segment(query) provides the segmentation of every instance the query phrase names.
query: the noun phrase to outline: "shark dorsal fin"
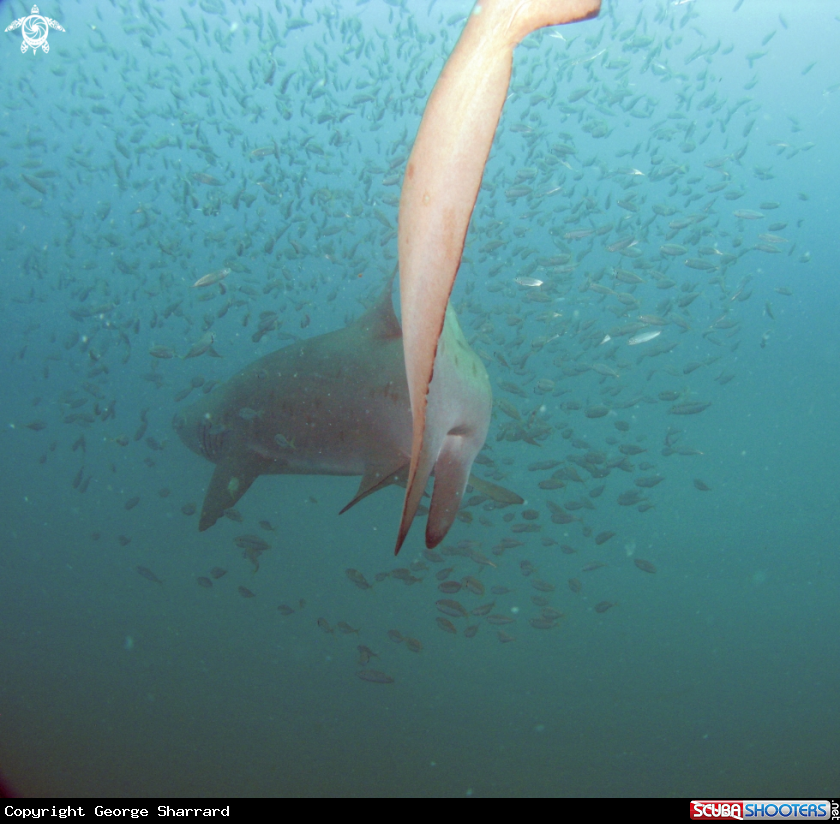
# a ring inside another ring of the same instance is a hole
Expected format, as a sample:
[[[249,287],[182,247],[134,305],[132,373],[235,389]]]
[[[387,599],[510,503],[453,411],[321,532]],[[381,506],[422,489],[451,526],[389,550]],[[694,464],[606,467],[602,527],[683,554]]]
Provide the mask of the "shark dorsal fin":
[[[355,323],[363,328],[374,339],[383,340],[401,338],[402,330],[393,307],[393,275],[388,280],[382,292],[375,302]]]

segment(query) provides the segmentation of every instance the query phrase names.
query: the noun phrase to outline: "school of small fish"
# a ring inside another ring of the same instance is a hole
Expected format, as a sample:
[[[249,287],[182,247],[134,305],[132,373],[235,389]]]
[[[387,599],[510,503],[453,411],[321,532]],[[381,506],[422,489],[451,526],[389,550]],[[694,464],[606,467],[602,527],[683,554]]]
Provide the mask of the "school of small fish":
[[[792,199],[775,179],[792,176],[812,145],[792,112],[785,135],[762,127],[760,62],[789,26],[781,14],[774,32],[756,32],[759,48],[703,28],[701,4],[605,2],[599,18],[561,33],[537,31],[518,46],[510,89],[467,239],[454,300],[466,336],[489,370],[495,397],[491,434],[472,471],[517,491],[527,503],[510,506],[469,490],[449,542],[403,566],[377,572],[324,570],[325,581],[341,575],[370,598],[383,586],[420,585],[429,592],[425,628],[356,628],[352,615],[310,617],[313,632],[363,638],[346,650],[352,673],[371,685],[393,684],[386,662],[398,651],[423,652],[422,632],[512,642],[533,628],[550,636],[570,610],[585,610],[601,621],[619,618],[622,593],[599,582],[606,568],[654,574],[667,566],[668,547],[646,549],[654,561],[636,557],[627,529],[614,523],[625,508],[654,519],[659,484],[715,495],[714,466],[704,464],[705,418],[726,409],[727,393],[738,391],[738,347],[767,347],[793,293],[784,275],[811,258],[796,242],[809,194]],[[351,320],[395,269],[399,187],[426,99],[467,17],[437,4],[390,0],[373,15],[373,3],[323,4],[278,0],[271,6],[204,0],[189,7],[121,0],[122,31],[110,31],[96,6],[78,39],[57,41],[46,59],[2,85],[1,166],[7,312],[21,344],[12,368],[30,377],[33,411],[13,424],[47,472],[57,453],[75,455],[78,467],[66,481],[76,494],[111,501],[111,521],[91,538],[127,554],[127,565],[165,597],[188,583],[159,578],[130,534],[144,518],[196,517],[196,507],[157,466],[177,404],[212,388],[259,355]],[[229,568],[198,569],[197,586],[262,599],[259,558],[283,538],[262,513],[246,507],[225,513],[240,531],[231,546]],[[722,92],[721,75],[749,70],[738,95]],[[118,403],[128,385],[149,400],[137,411]],[[286,621],[306,611],[304,597],[276,607]],[[66,9],[67,38],[84,26]],[[101,79],[118,74],[119,92]]]

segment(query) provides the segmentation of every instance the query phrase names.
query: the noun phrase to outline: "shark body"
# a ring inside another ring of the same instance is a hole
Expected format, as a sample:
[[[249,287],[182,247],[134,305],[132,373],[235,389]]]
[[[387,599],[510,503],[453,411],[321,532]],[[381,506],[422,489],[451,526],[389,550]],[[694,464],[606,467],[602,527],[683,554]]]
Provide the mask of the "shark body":
[[[198,402],[175,416],[172,424],[182,441],[193,451],[216,464],[201,510],[199,531],[208,529],[245,494],[260,474],[303,474],[363,476],[356,495],[342,512],[371,493],[393,483],[405,484],[411,455],[412,420],[404,362],[402,331],[393,309],[390,281],[376,304],[346,328],[287,346],[254,362]],[[439,379],[450,381],[447,394],[455,419],[472,404],[486,405],[489,422],[490,387],[485,368],[464,338],[453,310],[449,309],[443,341]],[[445,536],[457,513],[467,480],[441,462],[437,469],[427,531],[427,545],[434,546]],[[521,502],[520,498],[490,483],[468,479],[500,501]],[[486,427],[475,431],[462,430],[456,437],[477,440],[479,450],[486,436]]]

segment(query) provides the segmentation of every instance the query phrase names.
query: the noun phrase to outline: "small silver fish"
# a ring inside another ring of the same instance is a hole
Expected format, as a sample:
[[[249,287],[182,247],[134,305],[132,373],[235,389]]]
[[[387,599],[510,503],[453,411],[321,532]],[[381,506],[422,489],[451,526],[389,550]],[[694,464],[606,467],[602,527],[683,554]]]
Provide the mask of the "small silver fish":
[[[263,416],[264,412],[254,410],[249,407],[242,407],[238,412],[238,416],[242,419],[246,421],[250,421]]]
[[[193,288],[198,288],[212,285],[221,281],[231,273],[231,268],[223,268],[223,269],[206,274],[200,278],[193,284]]]
[[[536,278],[524,276],[521,276],[514,279],[514,282],[521,286],[526,287],[539,287],[543,285],[544,281],[540,280]]]
[[[648,342],[661,335],[661,330],[647,330],[637,333],[628,339],[628,345],[636,345]]]

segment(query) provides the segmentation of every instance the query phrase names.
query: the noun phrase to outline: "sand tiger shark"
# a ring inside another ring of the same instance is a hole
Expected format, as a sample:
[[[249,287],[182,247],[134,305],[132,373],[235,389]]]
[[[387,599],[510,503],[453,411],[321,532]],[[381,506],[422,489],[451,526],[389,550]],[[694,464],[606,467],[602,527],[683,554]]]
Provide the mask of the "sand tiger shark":
[[[407,534],[431,473],[446,476],[446,486],[465,485],[473,462],[483,443],[471,434],[487,427],[472,415],[490,410],[458,403],[464,391],[457,383],[469,373],[446,368],[442,351],[448,320],[448,303],[462,255],[465,238],[486,163],[508,90],[514,47],[529,33],[542,27],[573,22],[597,16],[601,0],[478,0],[454,49],[429,97],[406,169],[399,206],[398,241],[401,310],[405,361],[412,416],[411,460],[397,544],[397,552]]]
[[[371,493],[394,483],[406,483],[411,450],[412,424],[404,362],[402,331],[393,309],[391,280],[375,304],[357,320],[345,328],[287,346],[254,362],[195,404],[175,416],[173,426],[187,447],[216,464],[201,510],[198,530],[206,530],[243,496],[261,474],[362,475],[357,492],[342,513]],[[453,309],[448,309],[437,360],[450,404],[462,410],[464,420],[477,422],[476,427],[464,423],[460,436],[481,446],[486,436],[491,399],[489,381],[483,364],[466,342]],[[457,513],[466,484],[451,476],[448,465],[441,460],[435,468],[434,486],[426,531],[426,544],[432,548],[444,538]],[[522,503],[522,499],[507,490],[478,478],[467,478],[479,491],[506,503]]]
[[[540,28],[596,17],[601,0],[478,0],[429,98],[407,166],[400,199],[398,238],[402,330],[393,313],[390,295],[348,328],[270,354],[233,378],[225,389],[175,418],[175,426],[188,446],[218,464],[202,508],[199,529],[206,529],[240,498],[260,474],[278,473],[363,475],[359,490],[347,508],[381,487],[405,479],[406,489],[395,552],[403,545],[431,475],[435,477],[425,542],[430,548],[440,542],[451,525],[488,431],[492,398],[485,369],[464,338],[449,302],[480,183],[509,85],[514,47],[529,33]],[[402,353],[403,364],[395,363],[394,352]]]

